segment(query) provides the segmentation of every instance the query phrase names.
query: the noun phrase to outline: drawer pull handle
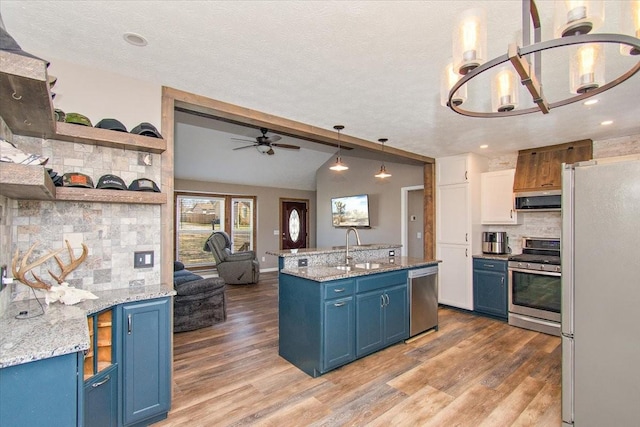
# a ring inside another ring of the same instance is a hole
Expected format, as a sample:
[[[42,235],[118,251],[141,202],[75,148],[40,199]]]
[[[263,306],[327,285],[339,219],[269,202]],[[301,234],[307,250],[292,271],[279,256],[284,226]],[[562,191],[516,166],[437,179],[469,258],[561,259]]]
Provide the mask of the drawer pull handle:
[[[465,242],[468,242],[468,233],[465,233]]]
[[[465,171],[465,181],[468,180],[468,171]]]
[[[93,384],[92,383],[92,387],[95,388],[99,387],[104,384],[108,382],[110,380],[110,376],[108,374],[103,380]]]
[[[510,219],[513,219],[513,211],[511,208],[510,213]]]
[[[385,294],[386,302],[385,306],[388,306],[390,302],[388,294]]]
[[[347,303],[345,302],[337,302],[339,303],[334,303],[334,306],[337,307],[341,307],[345,305]]]
[[[504,285],[504,279],[505,281],[504,277],[501,277],[501,285]]]
[[[484,267],[489,268],[494,268],[495,266],[491,264],[484,264]]]
[[[130,313],[127,317],[127,322],[128,326],[127,327],[128,334],[129,336],[132,332],[132,316]]]
[[[383,294],[380,295],[381,299],[381,303],[380,307],[384,307],[385,303],[384,296]]]
[[[465,257],[468,257],[468,248],[466,248],[465,251]]]
[[[334,293],[340,293],[345,291],[345,288],[336,288],[335,290],[334,288]]]

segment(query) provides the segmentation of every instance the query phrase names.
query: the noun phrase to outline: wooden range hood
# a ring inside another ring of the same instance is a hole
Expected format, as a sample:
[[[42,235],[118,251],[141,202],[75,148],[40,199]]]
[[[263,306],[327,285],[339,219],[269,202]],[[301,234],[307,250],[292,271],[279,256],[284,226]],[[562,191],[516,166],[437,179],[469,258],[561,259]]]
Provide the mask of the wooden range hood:
[[[591,160],[593,156],[593,144],[591,138],[567,143],[524,150],[519,150],[514,181],[514,193],[524,193],[557,190],[561,190],[561,171],[562,163],[573,163],[581,161]]]

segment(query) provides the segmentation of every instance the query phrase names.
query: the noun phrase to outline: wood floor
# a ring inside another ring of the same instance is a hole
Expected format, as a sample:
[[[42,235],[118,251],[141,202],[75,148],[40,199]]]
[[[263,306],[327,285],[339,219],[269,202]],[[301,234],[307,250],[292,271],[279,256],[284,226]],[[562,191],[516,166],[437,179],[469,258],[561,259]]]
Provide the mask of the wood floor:
[[[277,273],[262,274],[260,284],[245,286],[228,286],[228,318],[226,322],[196,331],[174,334],[174,382],[172,408],[167,419],[153,426],[344,426],[559,426],[561,414],[560,380],[561,364],[561,342],[559,338],[509,326],[506,323],[445,308],[439,310],[439,329],[408,344],[398,344],[314,379],[278,356]]]

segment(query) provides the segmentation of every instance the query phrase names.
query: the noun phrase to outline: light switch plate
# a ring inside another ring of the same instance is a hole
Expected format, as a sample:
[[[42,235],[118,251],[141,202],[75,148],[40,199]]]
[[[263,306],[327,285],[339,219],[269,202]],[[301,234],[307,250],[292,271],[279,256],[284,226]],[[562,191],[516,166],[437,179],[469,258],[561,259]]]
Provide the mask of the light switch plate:
[[[148,268],[153,267],[154,263],[154,251],[139,251],[134,253],[134,268]]]

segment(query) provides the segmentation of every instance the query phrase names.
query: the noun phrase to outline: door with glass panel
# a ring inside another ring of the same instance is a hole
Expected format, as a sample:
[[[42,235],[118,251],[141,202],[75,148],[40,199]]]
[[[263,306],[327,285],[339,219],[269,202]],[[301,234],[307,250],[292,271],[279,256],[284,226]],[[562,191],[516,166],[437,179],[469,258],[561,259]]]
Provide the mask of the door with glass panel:
[[[308,236],[307,230],[308,218],[308,201],[292,200],[281,200],[281,249],[293,249],[306,248]]]

